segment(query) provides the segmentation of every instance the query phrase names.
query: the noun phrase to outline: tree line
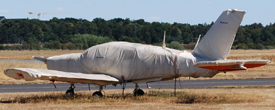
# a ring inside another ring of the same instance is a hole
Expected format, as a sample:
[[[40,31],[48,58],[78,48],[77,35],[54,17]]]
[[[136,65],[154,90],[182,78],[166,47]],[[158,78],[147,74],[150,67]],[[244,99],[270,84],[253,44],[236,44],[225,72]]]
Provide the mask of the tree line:
[[[142,19],[135,20],[116,18],[109,20],[105,20],[101,18],[96,18],[91,21],[83,19],[68,18],[62,19],[54,18],[48,21],[42,21],[35,19],[11,20],[5,20],[0,23],[0,50],[12,50],[33,49],[37,50],[44,49],[86,49],[92,46],[103,43],[113,41],[125,41],[139,43],[158,45],[161,45],[163,37],[163,32],[166,31],[166,42],[168,47],[179,49],[183,49],[182,46],[192,50],[199,35],[205,35],[206,33],[213,24],[204,24],[192,25],[185,23],[173,23],[173,24],[161,22],[147,22]],[[271,49],[275,48],[275,24],[271,24],[264,26],[260,23],[256,23],[239,27],[235,40],[232,47],[234,49]]]

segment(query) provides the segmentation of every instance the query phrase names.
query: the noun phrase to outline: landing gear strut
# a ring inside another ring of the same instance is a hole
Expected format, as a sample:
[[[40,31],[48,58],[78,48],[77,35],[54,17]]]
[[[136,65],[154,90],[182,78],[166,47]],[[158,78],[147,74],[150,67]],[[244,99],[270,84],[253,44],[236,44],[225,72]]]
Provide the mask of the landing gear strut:
[[[97,97],[103,97],[102,91],[101,93],[103,87],[101,86],[100,85],[99,91],[94,92],[92,95],[92,96]]]
[[[144,95],[144,91],[143,90],[139,88],[138,84],[136,82],[135,86],[136,84],[134,91],[133,90],[134,96],[140,96]]]
[[[74,87],[75,89],[74,83],[71,83],[71,85],[67,91],[66,92],[67,95],[74,95]]]

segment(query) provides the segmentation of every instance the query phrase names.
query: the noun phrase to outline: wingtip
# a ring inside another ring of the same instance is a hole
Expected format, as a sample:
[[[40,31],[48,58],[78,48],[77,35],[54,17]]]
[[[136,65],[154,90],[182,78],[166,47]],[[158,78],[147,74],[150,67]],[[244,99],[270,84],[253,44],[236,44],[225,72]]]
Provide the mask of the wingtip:
[[[10,69],[5,69],[4,72],[4,74],[8,73],[8,70]]]

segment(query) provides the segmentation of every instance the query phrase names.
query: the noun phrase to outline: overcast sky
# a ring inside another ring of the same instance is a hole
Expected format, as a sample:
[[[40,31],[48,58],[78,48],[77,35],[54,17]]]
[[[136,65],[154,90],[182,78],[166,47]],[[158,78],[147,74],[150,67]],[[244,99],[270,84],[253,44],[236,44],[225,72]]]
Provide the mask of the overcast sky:
[[[157,22],[165,22],[172,23],[176,22],[181,23],[188,23],[192,25],[201,23],[205,23],[209,24],[213,21],[215,21],[222,12],[227,9],[247,10],[241,25],[256,23],[262,23],[264,26],[275,22],[275,0],[0,0],[0,16],[4,16],[7,18],[23,18],[36,19],[38,18],[37,14],[29,14],[26,12],[56,12],[53,13],[41,15],[41,20],[49,20],[53,18],[53,17],[62,18],[70,17],[80,19],[78,18],[86,19],[90,21],[97,17],[104,18],[102,19],[109,20],[115,18],[130,18],[130,20],[144,19],[145,21],[150,22],[156,21]]]

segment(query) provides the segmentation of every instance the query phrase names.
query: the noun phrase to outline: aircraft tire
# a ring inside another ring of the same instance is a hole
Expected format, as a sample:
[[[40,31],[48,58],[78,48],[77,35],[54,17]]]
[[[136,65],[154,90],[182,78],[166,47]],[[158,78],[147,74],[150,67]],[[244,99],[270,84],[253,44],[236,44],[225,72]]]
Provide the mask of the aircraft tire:
[[[144,91],[141,89],[135,89],[134,92],[134,96],[140,96],[144,95]]]
[[[92,96],[97,97],[103,97],[103,94],[99,91],[97,91],[93,93]]]
[[[73,96],[74,94],[74,90],[70,89],[66,91],[66,94],[69,95]]]

